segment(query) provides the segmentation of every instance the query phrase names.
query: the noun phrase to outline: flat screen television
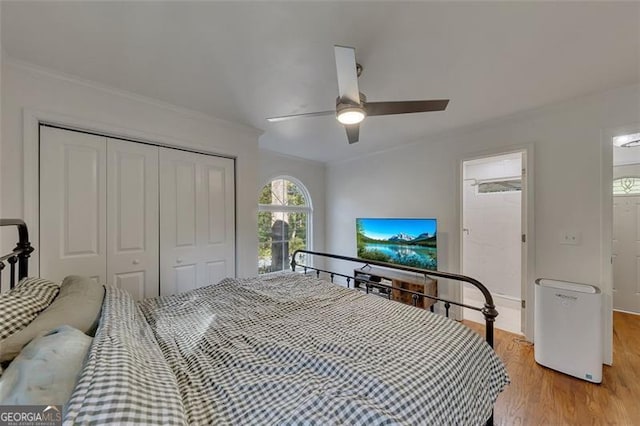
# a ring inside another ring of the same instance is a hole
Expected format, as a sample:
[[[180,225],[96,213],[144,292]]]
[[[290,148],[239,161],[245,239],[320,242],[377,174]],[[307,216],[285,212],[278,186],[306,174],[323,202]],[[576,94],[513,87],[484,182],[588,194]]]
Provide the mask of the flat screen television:
[[[356,218],[357,257],[361,258],[433,270],[437,270],[437,220],[432,218]]]

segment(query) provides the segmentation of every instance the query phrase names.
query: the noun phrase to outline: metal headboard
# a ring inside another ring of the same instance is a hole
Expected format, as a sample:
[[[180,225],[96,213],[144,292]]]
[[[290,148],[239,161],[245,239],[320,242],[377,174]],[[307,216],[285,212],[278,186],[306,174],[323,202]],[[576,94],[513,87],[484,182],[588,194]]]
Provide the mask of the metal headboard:
[[[2,276],[6,266],[5,261],[9,266],[10,272],[10,290],[14,287],[19,280],[28,276],[28,262],[30,255],[34,250],[29,241],[28,230],[24,221],[20,219],[0,219],[0,227],[11,226],[17,227],[18,233],[18,243],[11,253],[0,256],[0,290],[2,287]],[[16,262],[18,266],[16,271]]]

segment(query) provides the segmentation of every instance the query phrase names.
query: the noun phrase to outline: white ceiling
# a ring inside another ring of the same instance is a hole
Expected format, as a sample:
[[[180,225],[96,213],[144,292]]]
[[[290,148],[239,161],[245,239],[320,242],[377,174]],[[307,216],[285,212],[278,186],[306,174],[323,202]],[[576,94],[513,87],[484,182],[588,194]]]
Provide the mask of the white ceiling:
[[[291,3],[243,2],[2,2],[2,47],[11,57],[265,130],[259,144],[264,148],[321,161],[342,159],[422,139],[426,136],[588,93],[640,82],[640,3],[546,3],[504,2],[500,3],[304,2]],[[264,119],[269,116],[333,109],[337,90],[333,52],[333,44],[356,46],[358,61],[365,66],[359,85],[370,101],[442,98],[452,99],[446,112],[368,118],[362,126],[359,144],[348,146],[343,129],[332,116],[269,124]]]

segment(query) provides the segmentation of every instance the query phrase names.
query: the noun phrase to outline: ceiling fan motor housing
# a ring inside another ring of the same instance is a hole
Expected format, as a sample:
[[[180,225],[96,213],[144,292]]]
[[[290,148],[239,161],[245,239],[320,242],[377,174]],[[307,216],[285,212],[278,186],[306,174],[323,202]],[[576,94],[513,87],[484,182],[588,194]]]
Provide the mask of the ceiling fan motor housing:
[[[336,100],[336,110],[339,111],[340,107],[347,107],[360,106],[364,107],[364,103],[365,104],[367,99],[365,95],[361,92],[359,92],[360,100],[360,105],[354,103],[349,100],[349,99],[337,97]]]

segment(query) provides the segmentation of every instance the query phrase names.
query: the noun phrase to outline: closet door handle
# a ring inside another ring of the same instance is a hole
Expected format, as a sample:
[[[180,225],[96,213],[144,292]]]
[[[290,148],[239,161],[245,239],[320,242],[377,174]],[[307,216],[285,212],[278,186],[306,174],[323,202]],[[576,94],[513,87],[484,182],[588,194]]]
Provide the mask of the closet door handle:
[[[176,261],[177,264],[181,264],[183,261],[183,259],[181,258],[177,258]]]
[[[140,260],[138,259],[134,259],[132,262],[132,264],[136,265],[140,264]]]

